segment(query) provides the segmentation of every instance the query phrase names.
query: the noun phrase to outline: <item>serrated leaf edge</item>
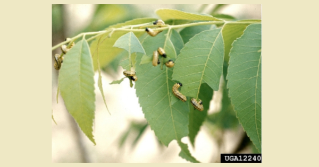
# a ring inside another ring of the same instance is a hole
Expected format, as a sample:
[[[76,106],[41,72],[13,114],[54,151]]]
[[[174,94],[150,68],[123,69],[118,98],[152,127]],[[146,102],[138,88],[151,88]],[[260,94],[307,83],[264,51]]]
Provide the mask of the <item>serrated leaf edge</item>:
[[[184,46],[181,50],[179,55],[177,56],[178,58],[180,54],[181,54],[185,47],[191,40],[192,39],[199,34],[204,32],[206,31],[210,31],[215,29],[208,29],[210,30],[206,30],[199,32],[201,33],[198,33],[191,38],[190,38],[188,42],[184,44]],[[206,68],[207,62],[209,58],[209,56],[207,56],[207,59],[205,63],[205,67],[202,73],[201,82],[200,80],[199,88],[198,90],[196,99],[198,99],[199,91],[200,91],[200,87],[202,83],[203,75]],[[216,37],[216,38],[212,47],[209,54],[210,54],[212,50],[214,47],[214,45],[218,37],[221,33],[222,32],[222,28],[220,28],[220,31]],[[224,45],[224,43],[223,36],[221,34],[221,37]],[[223,55],[223,60],[224,58],[224,53]],[[219,91],[217,90],[219,89],[215,90],[213,91]],[[222,72],[221,75],[223,74]]]
[[[248,27],[253,24],[259,24],[261,23],[254,23],[250,24],[249,24],[243,32],[243,34],[239,37],[234,40],[231,45],[231,50],[230,48],[229,55],[230,55],[231,51],[232,53],[233,47],[234,42],[241,38],[244,34],[247,29],[247,27]],[[233,104],[231,100],[231,103],[231,104],[233,108],[236,113],[236,117],[238,120],[238,121],[241,125],[243,127],[243,125],[241,121],[238,117],[237,112],[235,109],[234,105]],[[256,145],[251,139],[250,135],[247,133],[246,133],[248,137],[249,137],[256,149],[260,152],[261,152]],[[259,69],[261,62],[260,64],[261,57],[261,55],[259,59],[258,69]],[[259,140],[261,146],[261,139],[259,138],[258,131],[257,132],[257,136]],[[232,98],[229,93],[231,92],[229,90],[228,94],[229,98],[232,99]],[[256,83],[258,78],[257,76],[259,75],[257,73],[256,78]],[[256,102],[256,95],[255,97],[255,102]],[[244,131],[246,132],[247,131],[243,128]],[[255,120],[256,118],[256,113],[255,114]],[[229,89],[228,84],[227,87]],[[256,103],[255,103],[255,107],[256,107]],[[255,90],[257,88],[256,86]],[[228,81],[227,77],[226,78]],[[257,127],[255,128],[258,129]],[[254,111],[256,112],[256,110]],[[257,126],[257,124],[255,125]],[[230,64],[230,61],[229,62]]]

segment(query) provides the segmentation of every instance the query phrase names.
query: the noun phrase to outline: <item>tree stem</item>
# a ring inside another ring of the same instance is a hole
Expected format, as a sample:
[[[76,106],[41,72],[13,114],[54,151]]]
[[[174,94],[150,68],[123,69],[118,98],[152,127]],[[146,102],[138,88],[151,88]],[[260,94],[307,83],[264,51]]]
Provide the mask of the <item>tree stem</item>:
[[[71,39],[70,41],[74,41],[78,38],[83,37],[81,36],[92,35],[103,33],[101,34],[108,32],[106,31],[99,31],[97,32],[91,32],[81,33],[76,36],[72,38]],[[68,43],[69,41],[66,41],[62,42],[58,44],[53,47],[52,46],[52,51],[56,49],[64,44]]]
[[[115,32],[113,31],[140,32],[144,32],[145,30],[146,29],[140,27],[137,29],[131,29],[134,27],[140,26],[144,27],[146,25],[144,24],[141,24],[137,25],[127,26],[120,28],[114,28],[107,30],[102,31],[92,32],[81,33],[71,39],[71,41],[75,41],[78,38],[88,35],[95,35],[87,40],[87,41],[91,41],[91,40],[96,38],[110,31]],[[218,24],[249,24],[260,23],[258,22],[251,21],[242,22],[238,22],[220,21],[208,21],[204,22],[201,22],[191,23],[179,25],[172,25],[166,26],[159,28],[155,28],[152,30],[156,31],[160,31],[168,29],[175,29],[188,27],[195,26],[203,25]],[[68,43],[70,41],[64,41],[52,47],[52,51],[56,49],[64,44]],[[151,24],[150,27],[152,26]]]

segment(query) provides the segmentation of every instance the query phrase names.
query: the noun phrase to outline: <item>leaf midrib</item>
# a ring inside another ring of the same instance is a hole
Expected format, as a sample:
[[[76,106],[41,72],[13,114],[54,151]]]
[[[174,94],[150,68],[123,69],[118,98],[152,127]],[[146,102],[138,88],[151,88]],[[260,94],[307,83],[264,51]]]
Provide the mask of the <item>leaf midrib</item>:
[[[177,133],[174,120],[172,109],[171,103],[171,99],[169,98],[171,98],[169,93],[170,93],[169,89],[168,78],[168,69],[167,67],[165,68],[166,72],[166,78],[167,90],[167,94],[169,102],[168,104],[170,108],[172,121],[173,123],[174,131],[176,139],[177,140],[178,140]]]
[[[219,37],[219,36],[222,31],[221,29],[220,32],[217,34],[212,46],[209,53],[207,57],[207,59],[204,66],[202,73],[202,76],[201,76],[199,84],[197,93],[196,98],[197,100],[198,98],[200,89],[200,85],[201,86],[204,74],[207,64],[208,61],[211,55],[211,53],[215,45],[215,43]]]
[[[82,112],[83,110],[83,102],[82,104],[83,99],[82,95],[81,82],[81,74],[80,76],[81,72],[82,61],[81,63],[81,61],[83,49],[83,39],[81,42],[79,58],[79,72],[78,70],[79,74],[79,91],[81,99],[81,103],[80,107]]]
[[[256,104],[257,106],[257,91],[258,83],[257,85],[258,79],[259,68],[261,63],[260,64],[261,56],[260,54],[259,60],[257,72],[256,75],[257,73],[256,77],[256,81],[255,94],[255,121],[257,136],[260,144],[261,142],[259,135],[257,124],[257,113],[256,113],[257,111],[256,106],[257,108]]]

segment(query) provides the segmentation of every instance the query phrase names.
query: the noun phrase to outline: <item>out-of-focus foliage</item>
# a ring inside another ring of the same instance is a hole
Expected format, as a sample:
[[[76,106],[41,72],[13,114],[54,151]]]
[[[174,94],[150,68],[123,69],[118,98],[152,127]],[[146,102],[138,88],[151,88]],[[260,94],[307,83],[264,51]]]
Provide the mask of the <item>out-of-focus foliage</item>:
[[[94,14],[89,25],[82,30],[81,31],[81,32],[85,32],[98,31],[105,29],[109,26],[119,23],[134,19],[134,18],[138,18],[147,17],[143,13],[139,12],[135,5],[127,4],[98,4],[96,7]]]
[[[213,89],[209,87],[206,83],[203,83],[200,88],[199,99],[201,99],[203,102],[204,109],[202,112],[198,112],[192,105],[188,105],[190,106],[189,126],[189,138],[193,147],[195,147],[194,142],[195,144],[195,138],[197,135],[201,127],[207,116],[207,112],[209,109],[209,105],[211,100],[213,96]]]
[[[174,29],[165,30],[154,37],[149,36],[145,31],[134,32],[122,31],[112,31],[116,28],[141,29],[142,25],[150,26],[156,18],[136,18],[143,15],[130,5],[98,5],[91,23],[83,31],[99,31],[104,29],[109,32],[99,36],[92,42],[89,49],[86,39],[80,40],[67,54],[61,69],[59,79],[59,87],[67,109],[91,141],[95,144],[92,133],[92,123],[94,116],[95,105],[94,82],[93,78],[95,69],[99,71],[98,85],[106,105],[101,79],[101,69],[110,69],[117,70],[119,65],[125,70],[135,69],[138,80],[134,82],[137,96],[147,122],[140,123],[132,122],[129,128],[118,141],[121,148],[133,132],[136,134],[132,143],[133,148],[141,137],[148,125],[154,131],[157,138],[163,145],[168,146],[175,139],[181,148],[180,157],[192,162],[199,162],[190,152],[187,144],[181,142],[182,138],[188,136],[193,146],[197,135],[205,120],[215,127],[217,131],[234,130],[241,124],[260,153],[261,149],[261,60],[261,28],[260,20],[236,21],[235,17],[219,13],[219,11],[228,5],[218,5],[209,12],[200,14],[171,9],[156,9],[156,14],[167,23],[171,25],[211,21],[218,21],[218,26],[208,22],[213,25],[204,25]],[[207,115],[213,93],[221,88],[222,98],[220,111]],[[161,64],[157,66],[152,65],[152,54],[160,47],[164,48],[168,58],[159,57]],[[172,86],[179,81],[184,85],[178,90],[187,97],[186,102],[179,100],[173,93]],[[190,102],[191,97],[203,101],[204,111],[200,112],[194,108]],[[175,67],[169,68],[163,64],[169,60],[175,61]],[[116,80],[109,84],[120,84],[126,77]],[[52,19],[57,22],[61,16],[55,14]],[[60,10],[59,6],[53,6],[53,13]],[[53,31],[58,30],[60,26],[57,24]],[[225,19],[233,22],[222,23]],[[131,78],[130,85],[134,86]],[[204,5],[201,11],[208,6]]]
[[[98,47],[99,60],[101,67],[103,67],[107,65],[115,59],[119,53],[123,51],[122,49],[115,47],[113,47],[115,43],[116,40],[123,35],[127,33],[128,32],[119,31],[115,31],[113,34],[111,30],[110,33],[108,33],[99,37],[94,41],[92,42],[90,47],[93,58],[94,69],[97,70],[97,56],[94,55],[97,54],[97,49]],[[127,25],[132,25],[146,23],[150,23],[156,19],[153,18],[139,18],[141,19],[136,19],[128,21],[124,23],[117,24],[109,27],[108,30],[110,30],[113,28],[118,28]],[[140,37],[145,32],[134,32],[135,36]],[[100,40],[101,38],[101,42],[97,42]]]
[[[147,22],[147,19],[140,19],[136,21],[119,24],[118,23],[124,22],[138,18],[148,17],[138,10],[135,5],[125,4],[127,5],[111,4],[100,4],[95,6],[96,8],[90,24],[79,32],[84,32],[99,31],[107,28],[108,27],[120,27],[126,25],[124,24],[131,25]],[[120,49],[112,47],[115,41],[120,36],[126,32],[116,32],[110,37],[112,38],[106,39],[109,34],[107,34],[101,37],[101,45],[99,58],[100,60],[100,64],[101,68],[105,69],[109,67],[116,71],[119,62],[118,58],[116,61],[116,56],[120,51]],[[97,61],[96,56],[93,55],[93,59],[94,69],[97,70]],[[95,48],[98,39],[95,40],[95,44],[91,44],[91,49],[92,55]],[[133,33],[139,37],[141,33]],[[109,74],[112,74],[107,70],[103,70]],[[149,19],[150,22],[155,19]]]
[[[62,9],[63,11],[62,5],[57,4],[53,4],[52,7],[52,33],[54,34],[58,32],[59,31],[61,31],[63,23],[62,14]]]
[[[223,130],[230,129],[235,129],[239,124],[239,123],[237,119],[232,105],[230,100],[229,93],[227,86],[226,74],[227,75],[228,74],[227,69],[228,71],[228,63],[224,63],[223,70],[223,84],[222,89],[223,91],[221,104],[221,110],[218,112],[216,112],[208,116],[207,117],[207,121],[212,124]]]
[[[219,19],[212,17],[214,16],[206,15],[197,14],[185,12],[179,10],[169,9],[158,9],[157,11],[156,9],[156,14],[160,16],[163,20],[175,19],[192,20],[202,20],[215,21],[219,21]]]

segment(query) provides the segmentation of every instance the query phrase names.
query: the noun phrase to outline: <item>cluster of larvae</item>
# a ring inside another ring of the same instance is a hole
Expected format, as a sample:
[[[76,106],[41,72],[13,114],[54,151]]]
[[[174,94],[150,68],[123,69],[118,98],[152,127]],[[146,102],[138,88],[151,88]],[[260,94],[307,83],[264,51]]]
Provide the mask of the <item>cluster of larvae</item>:
[[[54,67],[57,71],[58,70],[60,69],[64,59],[64,55],[75,45],[74,41],[68,48],[67,45],[62,45],[61,48],[62,53],[60,54],[56,54],[55,56],[55,60]],[[68,41],[72,39],[68,38],[65,40]]]
[[[163,48],[159,47],[156,51],[153,52],[153,56],[152,65],[154,66],[158,66],[156,65],[160,64],[159,55],[163,56],[165,58],[167,57],[165,52]],[[155,36],[161,32],[163,31],[154,31],[151,29],[146,27],[145,31],[151,36],[153,37]],[[164,21],[160,20],[155,20],[157,21],[153,22],[153,25],[156,25],[160,27],[164,25],[165,25]],[[168,60],[165,64],[166,66],[170,68],[174,66],[174,61],[172,60]]]
[[[178,89],[178,88],[182,86],[182,83],[177,83],[173,85],[172,91],[175,96],[179,99],[184,102],[188,100],[187,99],[186,96],[179,92]],[[199,99],[198,103],[195,98],[192,98],[190,102],[191,102],[191,103],[194,107],[196,109],[200,111],[203,111],[204,109],[202,102],[203,101]]]
[[[163,48],[159,47],[158,50],[153,52],[153,56],[152,65],[155,66],[156,66],[161,63],[160,62],[159,58],[159,54],[165,58],[166,58],[166,54]],[[178,89],[178,88],[182,86],[182,83],[177,83],[173,85],[172,91],[175,96],[179,99],[184,102],[188,100],[187,99],[186,96],[179,92]],[[190,102],[194,107],[196,109],[200,111],[203,111],[204,109],[202,102],[203,101],[199,99],[198,103],[195,98],[192,98]],[[162,31],[155,31],[149,28],[146,28],[145,30],[149,35],[153,37],[160,33]],[[158,20],[152,23],[155,25],[157,25],[160,27],[166,24],[162,20]],[[170,60],[166,62],[165,65],[170,68],[174,66],[174,62],[171,60]]]
[[[165,59],[167,56],[163,48],[159,47],[156,51],[153,52],[153,56],[152,65],[154,66],[158,66],[156,65],[160,64],[160,62],[159,55],[163,56]],[[166,66],[170,68],[174,66],[174,61],[172,60],[168,60],[165,64]]]

